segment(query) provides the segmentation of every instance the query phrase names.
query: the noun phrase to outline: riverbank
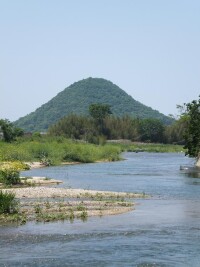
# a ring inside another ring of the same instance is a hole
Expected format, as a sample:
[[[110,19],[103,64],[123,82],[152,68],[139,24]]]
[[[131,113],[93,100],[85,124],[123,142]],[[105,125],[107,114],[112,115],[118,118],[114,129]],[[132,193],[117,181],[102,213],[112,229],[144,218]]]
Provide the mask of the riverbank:
[[[120,148],[109,144],[103,146],[86,143],[81,143],[77,141],[64,138],[59,138],[47,136],[45,137],[36,138],[30,139],[20,139],[16,142],[10,143],[6,143],[1,140],[0,162],[12,161],[33,162],[39,162],[47,166],[54,165],[58,165],[64,162],[69,162],[73,164],[74,162],[89,163],[100,161],[115,161],[120,159],[120,155],[121,151]]]
[[[34,167],[42,167],[43,165],[47,166],[54,165],[58,165],[67,162],[70,164],[81,163],[89,163],[105,161],[116,161],[121,159],[121,152],[127,151],[132,152],[183,152],[183,146],[176,145],[158,144],[131,142],[128,143],[121,141],[117,143],[113,141],[108,142],[104,145],[98,145],[87,143],[81,143],[80,141],[57,137],[43,136],[45,137],[35,137],[18,139],[17,141],[12,143],[8,143],[0,141],[1,148],[0,153],[0,162],[14,161],[29,162],[40,162]]]

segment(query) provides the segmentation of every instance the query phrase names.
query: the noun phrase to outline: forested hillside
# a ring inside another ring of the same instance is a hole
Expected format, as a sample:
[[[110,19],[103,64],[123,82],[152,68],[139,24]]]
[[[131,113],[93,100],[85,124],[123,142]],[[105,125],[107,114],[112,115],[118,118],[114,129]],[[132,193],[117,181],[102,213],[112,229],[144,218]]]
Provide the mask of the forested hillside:
[[[118,86],[107,80],[99,78],[88,78],[80,81],[76,82],[68,87],[62,91],[48,102],[40,107],[35,111],[21,118],[15,122],[15,125],[27,131],[43,131],[48,129],[48,127],[55,123],[60,119],[67,115],[71,114],[84,115],[89,115],[88,111],[91,104],[96,103],[108,104],[110,107],[113,115],[121,117],[125,115],[128,115],[132,117],[145,118],[149,118],[160,119],[163,123],[168,124],[172,123],[172,119],[166,116],[151,108],[146,106],[139,102],[135,100]]]

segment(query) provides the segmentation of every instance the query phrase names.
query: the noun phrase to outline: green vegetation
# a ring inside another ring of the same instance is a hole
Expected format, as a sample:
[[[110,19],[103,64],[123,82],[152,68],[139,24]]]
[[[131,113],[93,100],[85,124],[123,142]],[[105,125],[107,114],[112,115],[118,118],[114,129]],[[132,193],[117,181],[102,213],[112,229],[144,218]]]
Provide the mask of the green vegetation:
[[[45,136],[38,138],[23,138],[13,143],[0,142],[1,149],[0,152],[0,162],[13,162],[11,166],[7,167],[1,163],[0,165],[1,181],[5,181],[5,176],[7,180],[5,184],[14,184],[18,183],[18,177],[19,170],[27,169],[26,165],[20,162],[30,162],[39,161],[43,163],[48,162],[47,167],[49,163],[52,165],[57,165],[63,162],[73,162],[90,163],[100,161],[115,161],[120,159],[120,153],[123,151],[132,151],[137,152],[141,151],[152,152],[178,152],[183,151],[183,147],[178,145],[151,144],[141,143],[122,143],[124,142],[116,143],[108,143],[104,145],[98,145],[79,142],[70,140],[63,137],[56,137]],[[43,161],[45,156],[45,162]]]
[[[130,144],[122,143],[121,144],[117,144],[117,146],[120,146],[122,151],[134,152],[138,153],[139,152],[148,152],[165,153],[174,153],[183,152],[184,150],[182,145],[163,144],[142,143],[134,143]]]
[[[10,168],[1,168],[0,171],[0,182],[6,185],[15,185],[20,183],[20,175],[18,170]]]
[[[49,210],[51,208],[46,209],[44,208],[43,203],[38,204],[35,206],[40,208],[36,208],[35,211],[36,218],[35,216],[36,221],[41,221],[46,222],[62,220],[67,220],[74,221],[75,218],[80,219],[84,221],[86,221],[88,216],[87,210],[87,206],[83,206],[82,207],[80,203],[78,206],[70,206],[73,204],[65,203],[63,201],[63,207],[62,211],[59,207],[59,210],[58,208],[54,202],[52,202],[51,205],[54,208],[51,210]]]
[[[55,165],[59,164],[64,161],[71,162],[79,162],[86,163],[98,161],[105,161],[103,160],[112,161],[119,160],[121,151],[119,147],[117,147],[110,145],[100,146],[92,144],[83,143],[66,139],[62,137],[56,137],[45,136],[41,137],[37,137],[23,138],[17,140],[19,141],[12,143],[6,143],[2,141],[0,143],[1,148],[0,153],[0,162],[9,161],[17,161],[30,162],[39,161],[43,163],[49,163],[48,164]]]
[[[144,119],[139,122],[139,126],[140,140],[143,141],[153,142],[160,143],[164,141],[165,141],[164,136],[164,126],[162,122],[156,119]]]
[[[172,125],[168,126],[166,126],[165,131],[166,142],[170,144],[174,144],[172,143],[183,145],[185,144],[184,134],[187,128],[187,118],[183,116],[180,117],[180,118],[175,121],[174,122]]]
[[[3,213],[5,214],[0,214],[0,225],[6,225],[12,223],[14,223],[20,225],[24,224],[27,222],[27,218],[26,215],[25,215],[21,213],[15,213],[11,214]]]
[[[0,214],[9,214],[18,213],[18,207],[19,203],[15,198],[15,194],[11,192],[6,192],[0,191]]]
[[[53,136],[64,136],[68,138],[72,138],[86,141],[92,143],[100,144],[104,144],[106,140],[110,140],[127,139],[132,141],[154,143],[166,143],[183,144],[183,132],[185,128],[185,124],[182,123],[182,121],[176,121],[170,125],[164,125],[160,120],[151,118],[147,119],[131,118],[133,117],[127,116],[122,117],[108,116],[108,115],[101,119],[100,121],[91,117],[87,117],[75,115],[70,115],[65,117],[60,120],[54,125],[49,128],[49,134]]]
[[[21,118],[15,122],[15,125],[27,131],[35,132],[36,131],[43,131],[48,129],[48,127],[55,123],[66,115],[74,114],[81,115],[89,115],[89,106],[94,103],[99,104],[109,105],[114,116],[122,117],[123,116],[128,115],[135,118],[153,118],[161,120],[165,124],[172,124],[173,119],[160,113],[153,109],[142,104],[134,99],[116,85],[111,82],[104,79],[96,78],[89,78],[76,82],[65,89],[48,102],[40,107],[34,112],[31,113],[26,116]]]
[[[186,154],[187,154],[192,157],[199,158],[200,156],[200,95],[198,100],[193,100],[191,103],[185,104],[186,111],[182,114],[182,117],[184,117],[187,123],[187,126],[184,137],[185,137],[185,147],[187,150]]]
[[[99,125],[108,115],[112,114],[111,109],[110,111],[110,107],[109,105],[101,104],[91,104],[89,107],[89,111],[90,115],[94,118],[94,120],[98,122]]]
[[[7,142],[11,142],[15,140],[17,138],[15,137],[22,136],[24,134],[23,130],[14,126],[9,120],[5,120],[1,119],[0,122],[0,134],[2,134],[2,139],[6,141]]]
[[[12,162],[6,161],[8,162],[3,161],[5,162],[0,162],[0,183],[4,183],[3,184],[8,186],[12,185],[16,185],[21,183],[20,176],[20,171],[23,170],[29,169],[29,167],[24,163],[18,161]]]

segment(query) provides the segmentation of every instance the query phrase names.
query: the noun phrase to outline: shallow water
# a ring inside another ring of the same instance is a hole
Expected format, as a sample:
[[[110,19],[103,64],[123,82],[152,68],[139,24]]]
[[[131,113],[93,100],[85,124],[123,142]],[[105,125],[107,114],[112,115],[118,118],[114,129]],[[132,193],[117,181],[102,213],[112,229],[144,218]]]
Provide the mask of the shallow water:
[[[53,167],[24,172],[25,175],[46,176],[63,180],[65,182],[60,186],[67,187],[132,192],[144,192],[153,196],[149,200],[137,200],[136,210],[122,215],[89,218],[86,223],[78,220],[73,223],[68,222],[46,223],[28,223],[24,226],[0,227],[0,266],[130,266],[183,266],[200,267],[200,207],[199,203],[200,195],[200,180],[191,174],[179,170],[180,165],[192,165],[193,161],[182,154],[132,153],[125,153],[124,157],[128,160],[110,163],[84,164],[71,166]]]

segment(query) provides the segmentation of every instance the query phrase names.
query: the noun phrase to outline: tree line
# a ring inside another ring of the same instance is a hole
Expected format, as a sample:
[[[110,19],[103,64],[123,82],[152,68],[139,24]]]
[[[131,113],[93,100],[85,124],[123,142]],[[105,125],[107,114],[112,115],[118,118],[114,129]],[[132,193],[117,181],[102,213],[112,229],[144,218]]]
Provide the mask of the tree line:
[[[190,103],[185,104],[179,107],[181,110],[179,118],[175,120],[171,125],[165,125],[160,120],[151,118],[147,119],[134,118],[127,115],[122,117],[113,116],[109,105],[99,104],[90,104],[89,111],[90,116],[84,116],[72,114],[63,118],[53,125],[48,130],[48,134],[54,136],[62,136],[73,139],[77,139],[92,143],[99,144],[111,139],[128,139],[132,141],[151,142],[155,143],[178,144],[184,145],[187,154],[192,157],[199,158],[200,156],[200,95],[198,100],[194,100]],[[21,129],[16,127],[8,120],[0,119],[0,138],[7,142],[11,142],[24,135],[24,131]]]
[[[98,143],[103,140],[128,139],[132,141],[147,142],[159,143],[182,144],[184,143],[184,132],[186,124],[183,119],[176,121],[171,125],[165,125],[164,123],[157,119],[150,118],[146,119],[134,118],[130,116],[126,115],[122,117],[113,116],[109,105],[97,104],[92,104],[89,108],[90,116],[82,116],[74,114],[66,116],[50,127],[48,131],[49,135],[61,135],[69,138],[82,140],[93,143]]]

